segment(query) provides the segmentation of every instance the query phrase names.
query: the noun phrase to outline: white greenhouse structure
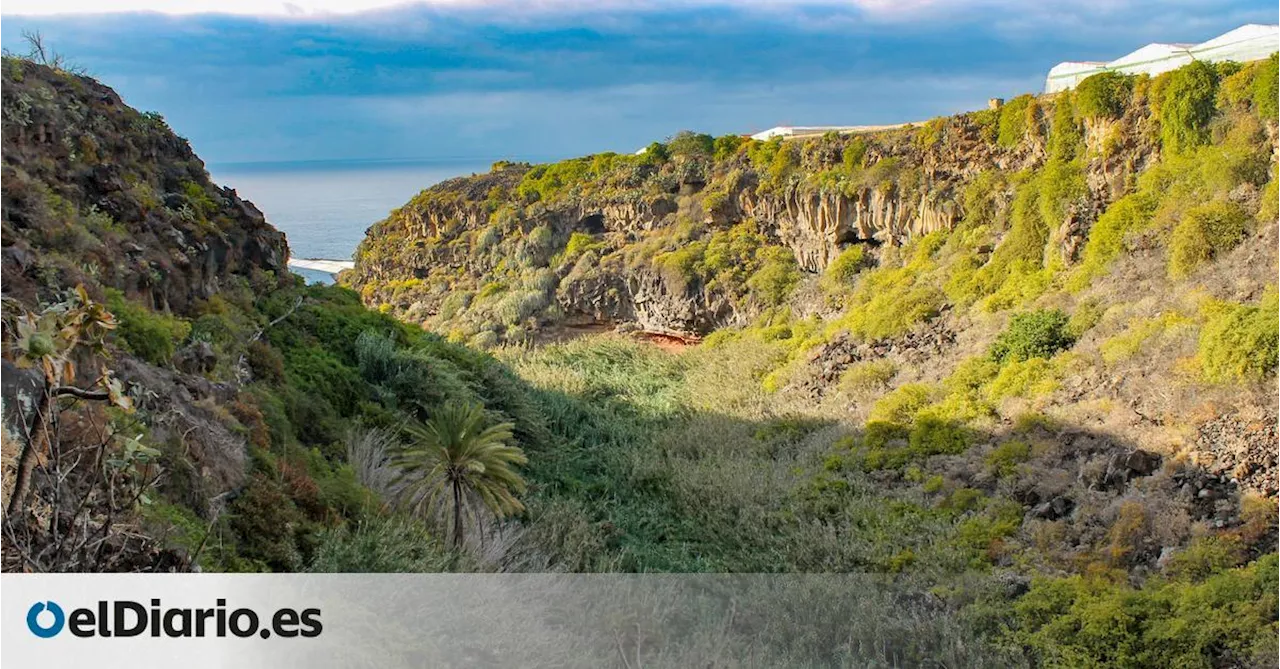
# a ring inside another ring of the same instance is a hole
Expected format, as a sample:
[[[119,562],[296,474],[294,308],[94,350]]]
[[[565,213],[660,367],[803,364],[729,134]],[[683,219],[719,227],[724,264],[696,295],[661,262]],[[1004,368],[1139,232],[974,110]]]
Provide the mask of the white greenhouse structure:
[[[1152,76],[1178,68],[1195,60],[1211,62],[1234,61],[1242,63],[1266,58],[1280,50],[1280,26],[1249,24],[1236,29],[1208,41],[1197,44],[1171,43],[1152,43],[1110,62],[1065,62],[1052,67],[1046,79],[1045,92],[1051,93],[1072,89],[1087,77],[1106,71],[1114,71],[1129,75],[1146,74]]]

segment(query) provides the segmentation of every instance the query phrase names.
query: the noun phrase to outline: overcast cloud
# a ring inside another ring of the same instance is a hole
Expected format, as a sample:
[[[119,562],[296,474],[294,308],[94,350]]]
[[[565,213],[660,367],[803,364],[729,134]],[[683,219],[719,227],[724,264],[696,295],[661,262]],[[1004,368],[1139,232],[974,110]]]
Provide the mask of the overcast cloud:
[[[116,89],[135,107],[161,112],[210,163],[337,159],[426,159],[467,162],[500,158],[547,159],[605,150],[630,151],[685,128],[715,133],[754,131],[781,124],[861,124],[916,120],[981,107],[987,98],[1039,90],[1046,70],[1059,60],[1111,59],[1150,41],[1202,41],[1245,23],[1277,23],[1278,6],[1256,0],[1028,2],[1008,0],[908,0],[697,2],[546,0],[539,2],[448,0],[411,4],[390,1],[308,0],[263,3],[246,0],[7,0],[0,40],[9,50],[22,52],[21,31],[38,29],[49,44]]]

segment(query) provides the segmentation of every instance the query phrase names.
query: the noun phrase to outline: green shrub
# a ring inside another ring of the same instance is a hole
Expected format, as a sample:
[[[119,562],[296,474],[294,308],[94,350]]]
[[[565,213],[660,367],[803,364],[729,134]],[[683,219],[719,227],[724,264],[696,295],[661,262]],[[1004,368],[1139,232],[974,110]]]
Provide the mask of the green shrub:
[[[1275,223],[1280,216],[1280,180],[1276,179],[1271,179],[1263,189],[1260,196],[1260,206],[1256,217],[1258,221],[1265,223]]]
[[[964,452],[972,442],[973,436],[971,431],[959,422],[931,415],[926,411],[917,416],[911,428],[908,438],[908,442],[913,460],[939,454],[958,454]]]
[[[747,140],[740,135],[730,134],[715,138],[713,145],[713,156],[714,160],[719,161],[725,160],[734,155],[742,144]]]
[[[1249,381],[1266,379],[1277,370],[1277,357],[1280,352],[1280,296],[1273,285],[1264,294],[1258,305],[1215,303],[1208,306],[1206,322],[1201,330],[1198,355],[1204,377],[1213,382]]]
[[[668,140],[666,145],[671,156],[702,157],[711,157],[715,150],[715,140],[711,135],[696,133],[687,130],[679,132]]]
[[[842,164],[847,171],[851,173],[864,167],[868,147],[865,139],[859,136],[854,136],[842,150],[841,159]]]
[[[841,374],[839,384],[840,389],[847,393],[856,395],[886,388],[897,372],[896,365],[892,361],[882,359],[852,364]]]
[[[1159,101],[1159,114],[1163,147],[1173,153],[1182,153],[1206,143],[1209,137],[1208,127],[1216,111],[1217,74],[1211,65],[1203,61],[1195,61],[1168,74]]]
[[[458,561],[443,544],[417,524],[409,520],[392,517],[373,517],[355,526],[344,525],[322,531],[317,538],[315,554],[307,570],[311,572],[332,573],[420,573],[452,571]]]
[[[1278,54],[1273,53],[1270,57],[1263,62],[1255,64],[1256,69],[1254,75],[1251,93],[1251,101],[1254,109],[1263,119],[1276,120],[1280,114],[1280,82],[1280,66],[1278,66]]]
[[[986,456],[985,463],[1000,477],[1006,477],[1011,475],[1016,471],[1017,465],[1027,461],[1031,454],[1031,446],[1023,441],[1008,441],[999,445]]]
[[[155,365],[168,365],[177,345],[184,341],[191,332],[190,322],[166,314],[154,312],[139,304],[128,300],[117,290],[107,289],[107,307],[118,319],[117,333],[126,350]]]
[[[1031,358],[1049,358],[1059,351],[1070,347],[1075,341],[1070,331],[1068,315],[1059,310],[1054,309],[1020,313],[1011,317],[1008,327],[997,337],[990,350],[990,356],[998,363],[1027,360]]]
[[[1083,288],[1094,277],[1101,274],[1112,260],[1120,256],[1124,249],[1125,238],[1129,233],[1142,230],[1150,224],[1159,203],[1159,199],[1146,192],[1138,192],[1126,196],[1111,204],[1093,225],[1083,252],[1081,265],[1070,284],[1073,289]]]
[[[1187,211],[1173,232],[1170,244],[1168,271],[1170,278],[1183,279],[1201,265],[1232,249],[1242,241],[1249,228],[1249,217],[1239,206],[1229,202],[1218,201],[1199,206]]]
[[[760,252],[759,256],[762,262],[759,268],[747,281],[747,286],[764,304],[776,306],[784,303],[790,296],[801,277],[794,255],[788,250],[778,247],[767,247]]]
[[[1019,96],[1014,98],[1001,107],[997,143],[1001,146],[1007,148],[1013,148],[1020,144],[1026,136],[1030,125],[1038,121],[1038,105],[1033,96],[1028,94]]]
[[[933,390],[929,385],[917,383],[909,383],[898,387],[875,403],[869,415],[869,421],[903,425],[910,424],[914,419],[917,413],[929,403]]]
[[[271,384],[279,383],[284,380],[284,360],[281,353],[261,339],[250,342],[246,349],[246,360],[254,378]]]
[[[1133,78],[1117,72],[1108,71],[1093,75],[1080,82],[1076,89],[1076,111],[1082,118],[1103,119],[1116,119],[1122,114],[1132,92]]]
[[[1030,591],[1015,604],[1007,640],[1026,649],[1037,665],[1052,669],[1087,666],[1168,667],[1266,666],[1273,663],[1276,654],[1275,623],[1277,616],[1277,560],[1274,552],[1244,567],[1219,571],[1201,582],[1153,579],[1137,590],[1126,583],[1096,576],[1034,579]]]

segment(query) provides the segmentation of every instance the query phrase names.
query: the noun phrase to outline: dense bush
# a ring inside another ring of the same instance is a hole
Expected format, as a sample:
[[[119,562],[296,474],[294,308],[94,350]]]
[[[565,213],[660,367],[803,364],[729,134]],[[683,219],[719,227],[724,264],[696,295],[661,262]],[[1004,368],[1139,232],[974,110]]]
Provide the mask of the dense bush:
[[[376,517],[356,525],[344,525],[323,530],[316,538],[316,545],[311,563],[307,567],[307,571],[330,573],[419,573],[455,571],[458,566],[458,556],[452,554],[433,536],[426,532],[420,524],[394,517]]]
[[[1272,223],[1277,221],[1280,216],[1280,180],[1273,178],[1265,186],[1260,196],[1261,202],[1257,216],[1258,221],[1265,223]]]
[[[1276,120],[1280,115],[1280,67],[1278,63],[1278,54],[1274,53],[1268,59],[1256,65],[1251,92],[1251,100],[1254,109],[1263,119]]]
[[[1211,65],[1203,61],[1195,61],[1190,64],[1160,76],[1168,78],[1162,89],[1162,96],[1158,103],[1162,142],[1165,149],[1174,153],[1185,152],[1208,141],[1208,126],[1215,113],[1218,75]]]
[[[1015,147],[1022,142],[1031,128],[1039,122],[1038,117],[1039,112],[1037,100],[1032,95],[1022,95],[1012,99],[1002,106],[1000,113],[997,142],[1002,147],[1011,148]]]
[[[1168,272],[1171,278],[1179,279],[1187,276],[1197,268],[1239,244],[1247,233],[1250,221],[1248,215],[1237,205],[1223,200],[1198,206],[1187,211],[1173,233],[1170,244]]]
[[[1201,581],[1154,580],[1138,590],[1122,581],[1086,576],[1036,580],[1027,594],[1015,605],[1011,640],[1027,648],[1039,665],[1047,667],[1113,666],[1208,667],[1223,666],[1225,659],[1238,666],[1263,666],[1274,663],[1276,654],[1275,621],[1278,615],[1275,583],[1278,579],[1276,554],[1272,553],[1247,566],[1220,572]]]
[[[1093,75],[1080,82],[1076,89],[1076,111],[1081,117],[1099,119],[1114,119],[1122,114],[1132,92],[1133,78],[1117,72],[1108,71]]]
[[[1001,364],[1008,362],[1023,361],[1033,358],[1050,358],[1059,351],[1070,347],[1075,342],[1069,327],[1069,318],[1064,312],[1055,309],[1020,313],[1012,316],[1008,326],[997,338],[990,349],[991,358]]]
[[[852,245],[842,251],[828,266],[823,275],[823,286],[830,292],[837,292],[842,289],[847,289],[851,287],[856,276],[863,270],[872,265],[862,245]]]
[[[1206,322],[1202,329],[1199,342],[1199,355],[1204,375],[1210,381],[1220,382],[1250,380],[1261,380],[1275,373],[1280,346],[1280,297],[1273,285],[1263,296],[1258,305],[1216,303],[1209,306]]]
[[[168,365],[177,346],[185,340],[191,331],[191,323],[171,315],[152,311],[141,305],[126,299],[120,291],[108,290],[107,307],[118,319],[118,334],[125,349],[155,365]]]
[[[692,131],[682,131],[668,139],[666,145],[671,156],[702,157],[710,158],[715,150],[715,140],[711,135],[691,132]]]

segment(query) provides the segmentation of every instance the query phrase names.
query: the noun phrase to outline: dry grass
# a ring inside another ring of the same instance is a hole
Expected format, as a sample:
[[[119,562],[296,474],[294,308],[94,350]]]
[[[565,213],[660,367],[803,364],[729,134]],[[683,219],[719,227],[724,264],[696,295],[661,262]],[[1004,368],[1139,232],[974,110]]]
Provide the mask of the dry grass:
[[[7,508],[15,477],[17,464],[22,448],[21,444],[16,438],[11,438],[7,429],[2,429],[0,433],[0,494],[0,504]]]

